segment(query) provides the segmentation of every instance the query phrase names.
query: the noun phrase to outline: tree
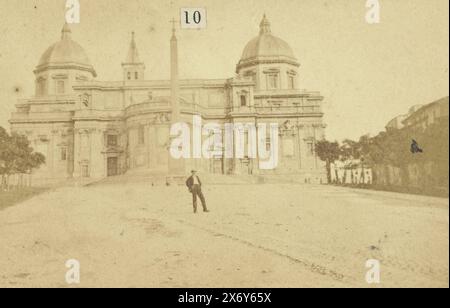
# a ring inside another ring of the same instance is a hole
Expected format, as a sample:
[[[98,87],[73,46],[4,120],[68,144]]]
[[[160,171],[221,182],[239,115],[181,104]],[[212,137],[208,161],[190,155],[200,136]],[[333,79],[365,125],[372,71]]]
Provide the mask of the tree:
[[[2,187],[9,187],[9,177],[13,174],[30,174],[34,168],[35,169],[45,163],[45,157],[40,153],[35,152],[31,146],[29,141],[26,136],[21,135],[14,133],[10,136],[4,129],[0,127],[0,174],[2,177]]]
[[[344,159],[360,159],[363,170],[363,174],[365,166],[371,166],[373,171],[373,182],[377,183],[379,172],[383,171],[379,167],[384,168],[385,172],[385,176],[389,177],[388,169],[393,167],[399,170],[401,183],[403,186],[407,187],[413,184],[422,188],[448,187],[448,157],[449,131],[448,116],[426,127],[408,127],[401,129],[390,130],[383,132],[372,138],[368,136],[362,136],[358,142],[350,140],[345,140],[342,147],[342,151]],[[411,168],[417,168],[418,176],[411,177]],[[420,147],[421,151],[412,151],[412,144],[416,141],[416,146]],[[392,183],[391,179],[387,178],[387,183]]]
[[[326,162],[326,166],[328,183],[331,183],[331,163],[332,163],[339,159],[339,158],[341,154],[341,150],[339,145],[338,142],[330,142],[326,140],[321,140],[316,143],[316,149],[315,149],[318,156],[322,161]]]
[[[424,151],[421,153],[409,154],[422,169],[421,180],[421,185],[425,187],[439,187],[443,189],[448,189],[449,159],[448,155],[449,143],[449,125],[448,116],[428,126],[425,130],[415,132],[414,137],[420,148]],[[428,171],[424,170],[428,167]]]
[[[4,187],[6,183],[6,178],[5,176],[7,172],[7,163],[8,151],[10,143],[10,137],[9,135],[4,128],[0,127],[0,170],[1,180],[0,187]]]
[[[343,160],[350,160],[355,159],[356,154],[357,142],[349,139],[345,139],[342,143],[341,147],[342,159]]]
[[[410,180],[409,178],[408,165],[418,159],[418,156],[413,157],[410,151],[411,143],[415,136],[416,135],[407,129],[400,129],[396,130],[392,130],[381,134],[377,141],[382,147],[384,156],[380,159],[380,163],[386,166],[390,166],[398,168],[400,172],[400,177],[402,185],[407,186]],[[374,154],[370,156],[374,158],[379,154]]]
[[[362,172],[361,173],[362,181],[365,185],[366,182],[366,178],[365,169],[366,164],[370,164],[371,162],[372,143],[372,139],[369,135],[365,135],[363,136],[362,136],[357,144],[357,150],[359,158],[360,159]]]

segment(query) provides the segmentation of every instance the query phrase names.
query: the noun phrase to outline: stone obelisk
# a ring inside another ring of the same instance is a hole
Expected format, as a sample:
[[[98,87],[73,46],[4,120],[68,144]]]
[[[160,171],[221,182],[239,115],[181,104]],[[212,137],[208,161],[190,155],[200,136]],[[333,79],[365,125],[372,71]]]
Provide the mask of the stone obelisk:
[[[171,93],[172,115],[172,123],[176,123],[180,120],[180,116],[179,93],[179,79],[178,56],[178,43],[176,35],[176,29],[175,27],[176,21],[172,19],[173,26],[172,31],[172,35],[170,43],[171,53]]]
[[[171,55],[171,123],[172,125],[181,121],[181,114],[179,96],[179,80],[178,57],[178,44],[176,34],[176,21],[172,20],[173,27],[172,30],[172,35],[170,43]],[[185,176],[185,163],[184,158],[177,159],[173,158],[170,152],[170,148],[172,145],[172,140],[177,136],[171,136],[170,140],[169,151],[169,174],[172,176]]]

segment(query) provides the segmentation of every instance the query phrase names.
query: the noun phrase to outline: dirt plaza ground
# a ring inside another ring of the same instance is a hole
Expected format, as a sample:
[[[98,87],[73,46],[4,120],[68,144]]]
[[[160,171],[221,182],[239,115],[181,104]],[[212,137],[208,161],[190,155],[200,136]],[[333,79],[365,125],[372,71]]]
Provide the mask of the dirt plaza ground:
[[[153,186],[143,183],[107,183],[84,187],[66,187],[47,192],[17,205],[0,211],[0,287],[72,287],[65,282],[67,259],[79,259],[81,270],[81,287],[371,287],[449,287],[449,199],[444,199],[383,192],[375,192],[328,186],[284,184],[251,184],[205,185],[204,190],[211,212],[194,215],[192,211],[191,198],[184,186]],[[381,285],[368,285],[365,279],[367,259],[379,259],[381,266]]]

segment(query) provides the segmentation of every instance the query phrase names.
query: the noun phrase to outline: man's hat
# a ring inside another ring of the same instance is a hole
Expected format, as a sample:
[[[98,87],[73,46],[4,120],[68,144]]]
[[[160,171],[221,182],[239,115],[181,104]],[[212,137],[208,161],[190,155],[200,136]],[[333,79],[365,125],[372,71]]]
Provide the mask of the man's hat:
[[[191,173],[196,173],[198,171],[194,170],[191,170]]]

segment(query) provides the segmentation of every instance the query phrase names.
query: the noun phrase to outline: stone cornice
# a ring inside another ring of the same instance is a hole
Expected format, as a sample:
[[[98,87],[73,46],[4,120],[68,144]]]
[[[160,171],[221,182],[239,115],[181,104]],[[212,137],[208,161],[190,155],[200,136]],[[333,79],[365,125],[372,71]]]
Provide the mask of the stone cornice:
[[[64,63],[60,64],[48,64],[40,66],[37,67],[34,71],[35,75],[47,70],[59,69],[64,70],[71,70],[69,69],[84,71],[91,73],[94,77],[97,77],[97,74],[95,70],[91,67],[75,63],[69,63],[65,64]]]
[[[64,123],[71,123],[73,122],[72,118],[58,118],[54,119],[13,119],[9,120],[9,123],[12,124],[45,124]]]
[[[251,59],[243,61],[242,61],[238,64],[236,68],[236,72],[238,72],[243,69],[245,68],[254,66],[262,64],[288,64],[296,67],[300,67],[300,65],[296,60],[287,58],[274,59],[270,59],[254,58],[255,59]]]
[[[311,96],[307,94],[304,94],[300,93],[298,94],[270,94],[254,95],[254,98],[257,99],[272,99],[291,98],[306,98],[309,100],[318,100],[320,101],[324,99],[324,97],[322,96]]]
[[[147,80],[145,81],[133,81],[129,82],[125,81],[90,81],[74,86],[74,90],[89,90],[110,91],[133,90],[165,90],[170,89],[170,80]],[[227,79],[195,79],[189,80],[180,80],[180,87],[183,89],[200,88],[225,88],[229,80]]]

